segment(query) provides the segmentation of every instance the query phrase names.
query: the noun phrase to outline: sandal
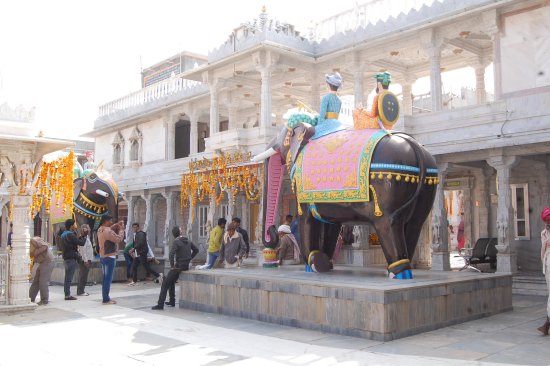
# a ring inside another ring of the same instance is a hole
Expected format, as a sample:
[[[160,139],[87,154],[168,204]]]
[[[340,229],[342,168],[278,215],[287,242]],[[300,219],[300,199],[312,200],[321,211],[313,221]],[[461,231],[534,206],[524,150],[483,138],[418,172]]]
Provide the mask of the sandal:
[[[103,302],[102,304],[104,305],[114,304],[118,303],[114,300],[109,300],[108,302]]]

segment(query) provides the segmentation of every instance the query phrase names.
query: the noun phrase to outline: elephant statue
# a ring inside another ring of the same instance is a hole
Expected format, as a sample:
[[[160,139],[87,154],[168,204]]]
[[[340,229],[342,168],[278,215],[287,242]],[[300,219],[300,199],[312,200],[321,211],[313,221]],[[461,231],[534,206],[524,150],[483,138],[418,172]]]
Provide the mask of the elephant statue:
[[[79,226],[83,224],[88,224],[92,230],[90,234],[93,242],[94,234],[98,229],[100,220],[102,216],[108,214],[114,218],[116,223],[118,216],[118,203],[122,197],[118,190],[118,187],[108,172],[100,170],[88,174],[83,177],[74,180],[74,203],[73,201],[74,209],[75,219]]]
[[[294,127],[285,127],[268,145],[266,151],[254,157],[252,161],[264,161],[263,233],[262,237],[265,247],[276,247],[278,239],[274,227],[278,211],[279,196],[286,165],[296,197],[300,216],[299,226],[301,254],[305,262],[316,272],[329,271],[332,267],[331,259],[342,225],[370,225],[376,229],[388,266],[388,276],[400,279],[412,278],[411,263],[423,223],[428,216],[434,201],[438,179],[435,159],[415,140],[407,134],[377,129],[355,129],[351,128],[314,139],[315,127],[305,123],[299,123]]]

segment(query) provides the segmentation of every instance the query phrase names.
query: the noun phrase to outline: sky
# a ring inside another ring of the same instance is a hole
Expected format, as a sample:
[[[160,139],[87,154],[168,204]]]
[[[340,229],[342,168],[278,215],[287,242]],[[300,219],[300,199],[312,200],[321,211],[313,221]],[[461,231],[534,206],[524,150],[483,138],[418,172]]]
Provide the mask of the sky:
[[[303,34],[307,34],[308,25],[354,7],[358,0],[339,0],[328,4],[304,0],[235,0],[231,1],[113,0],[75,1],[55,0],[2,0],[0,4],[0,105],[6,102],[13,107],[21,105],[27,108],[36,107],[35,121],[48,137],[71,138],[92,130],[99,106],[140,89],[140,70],[183,51],[205,54],[224,43],[234,28],[257,17],[265,4],[269,16],[294,25]]]

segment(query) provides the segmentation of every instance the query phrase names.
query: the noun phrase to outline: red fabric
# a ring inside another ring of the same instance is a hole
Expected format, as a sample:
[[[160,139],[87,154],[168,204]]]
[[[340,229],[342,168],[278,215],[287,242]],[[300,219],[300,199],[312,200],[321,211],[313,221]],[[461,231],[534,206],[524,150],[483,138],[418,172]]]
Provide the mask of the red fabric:
[[[547,207],[543,209],[541,213],[541,219],[544,221],[550,219],[550,207]]]

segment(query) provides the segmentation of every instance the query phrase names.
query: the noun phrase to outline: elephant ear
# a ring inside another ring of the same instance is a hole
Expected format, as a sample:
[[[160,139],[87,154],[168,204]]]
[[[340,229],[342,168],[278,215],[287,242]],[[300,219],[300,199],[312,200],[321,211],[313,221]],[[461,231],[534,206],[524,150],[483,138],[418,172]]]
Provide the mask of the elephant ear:
[[[73,187],[73,196],[75,200],[78,196],[83,187],[83,182],[84,184],[83,178],[78,178],[74,180]]]
[[[293,130],[292,137],[290,140],[290,147],[289,151],[293,164],[295,162],[302,148],[308,143],[311,138],[315,133],[315,128],[307,123],[299,123]]]

